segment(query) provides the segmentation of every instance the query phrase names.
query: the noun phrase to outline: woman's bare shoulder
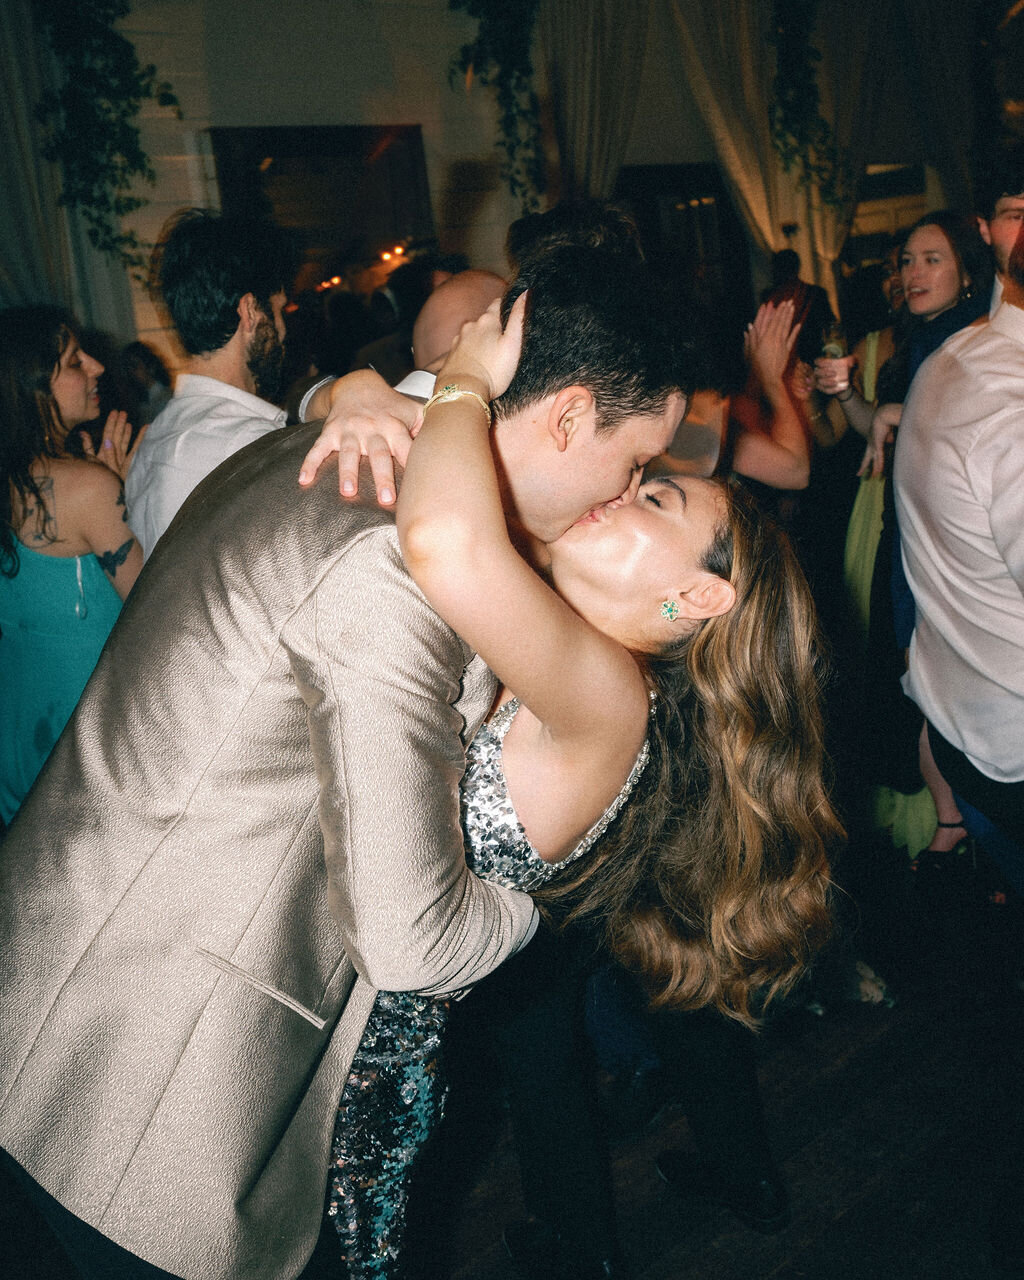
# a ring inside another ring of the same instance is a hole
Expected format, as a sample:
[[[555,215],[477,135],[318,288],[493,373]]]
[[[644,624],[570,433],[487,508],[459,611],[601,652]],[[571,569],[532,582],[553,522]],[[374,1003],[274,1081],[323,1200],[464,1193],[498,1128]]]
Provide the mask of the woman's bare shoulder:
[[[98,522],[109,523],[116,510],[124,507],[123,483],[116,474],[101,464],[82,459],[62,458],[46,460],[43,476],[48,483],[40,487],[48,506],[52,503],[53,512],[61,528],[61,538],[83,537],[87,540]]]

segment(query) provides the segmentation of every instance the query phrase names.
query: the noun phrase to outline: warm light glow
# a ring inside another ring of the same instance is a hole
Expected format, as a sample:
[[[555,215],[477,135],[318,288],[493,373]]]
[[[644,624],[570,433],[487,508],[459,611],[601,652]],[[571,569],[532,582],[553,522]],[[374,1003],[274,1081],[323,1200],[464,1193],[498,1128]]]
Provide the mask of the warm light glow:
[[[382,260],[386,262],[391,260],[392,256],[390,252],[385,251],[381,253]]]
[[[393,251],[395,255],[399,256],[403,255],[405,251],[403,246],[399,245],[395,247]]]
[[[329,282],[330,284],[335,286],[340,285],[341,281],[340,276],[332,276]]]

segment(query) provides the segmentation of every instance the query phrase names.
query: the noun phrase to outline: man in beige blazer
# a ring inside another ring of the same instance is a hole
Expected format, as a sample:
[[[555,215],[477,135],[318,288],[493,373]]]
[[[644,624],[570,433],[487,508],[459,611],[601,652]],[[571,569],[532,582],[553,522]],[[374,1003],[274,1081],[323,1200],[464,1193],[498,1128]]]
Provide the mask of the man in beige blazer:
[[[349,1064],[378,988],[454,993],[483,976],[529,939],[535,916],[529,898],[478,880],[464,866],[457,801],[465,744],[490,706],[494,680],[429,608],[403,569],[392,516],[367,497],[343,504],[334,472],[302,492],[295,480],[316,428],[275,431],[226,461],[189,498],[138,581],[76,713],[7,837],[0,860],[0,1147],[90,1238],[78,1261],[113,1242],[119,1259],[103,1275],[166,1273],[194,1280],[286,1280],[301,1273],[318,1237],[334,1115]],[[631,268],[595,250],[558,253],[524,279],[534,294],[519,375],[496,409],[494,446],[506,480],[510,514],[548,541],[604,500],[631,500],[643,464],[667,445],[683,412],[672,331]]]

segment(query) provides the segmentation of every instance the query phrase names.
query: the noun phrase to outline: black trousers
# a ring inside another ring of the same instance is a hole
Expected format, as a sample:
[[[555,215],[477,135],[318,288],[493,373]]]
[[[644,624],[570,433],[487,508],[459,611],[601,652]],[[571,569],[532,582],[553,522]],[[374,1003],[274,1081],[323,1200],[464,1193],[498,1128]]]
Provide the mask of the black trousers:
[[[4,1178],[25,1201],[30,1213],[34,1211],[39,1216],[35,1223],[20,1223],[26,1241],[30,1241],[34,1229],[35,1233],[49,1231],[64,1251],[71,1273],[85,1280],[177,1280],[177,1278],[125,1250],[69,1211],[43,1189],[7,1152],[0,1150],[0,1163]],[[25,1264],[25,1260],[11,1259],[14,1268]],[[26,1269],[21,1272],[27,1276],[34,1273]]]
[[[768,1140],[757,1075],[756,1038],[749,1029],[711,1008],[694,1011],[652,1011],[648,1016],[663,1066],[675,1082],[696,1145],[704,1163],[727,1183],[748,1184],[777,1176]]]
[[[416,1261],[416,1277],[449,1275],[444,1243],[465,1210],[482,1153],[492,1149],[509,1119],[526,1212],[560,1234],[564,1250],[584,1263],[596,1263],[616,1252],[610,1170],[604,1140],[605,1127],[594,1099],[591,1061],[583,1027],[583,985],[594,946],[553,935],[542,926],[528,946],[453,1005],[447,1045],[451,1090],[444,1124],[425,1156],[418,1182],[410,1198],[411,1224],[409,1256]],[[496,1236],[508,1222],[503,1216],[493,1224]],[[511,1207],[507,1218],[519,1216]]]
[[[7,1223],[6,1238],[0,1244],[0,1274],[7,1280],[107,1280],[176,1280],[180,1279],[127,1251],[62,1206],[40,1186],[8,1153],[0,1149],[0,1194],[6,1199],[5,1211],[17,1215],[16,1231]],[[328,1223],[321,1232],[315,1252],[297,1280],[338,1280],[338,1247],[333,1225]]]
[[[567,1250],[581,1259],[603,1259],[615,1251],[614,1211],[609,1163],[603,1140],[603,1127],[597,1115],[583,1025],[583,987],[593,946],[580,939],[551,933],[542,927],[529,945],[477,988],[470,1000],[479,1000],[506,1086],[526,1211],[557,1229]]]

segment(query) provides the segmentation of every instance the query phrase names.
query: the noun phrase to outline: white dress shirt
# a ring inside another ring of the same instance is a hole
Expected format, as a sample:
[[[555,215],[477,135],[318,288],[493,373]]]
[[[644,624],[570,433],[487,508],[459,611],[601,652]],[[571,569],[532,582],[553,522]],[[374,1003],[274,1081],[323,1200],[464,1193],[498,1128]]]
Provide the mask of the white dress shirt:
[[[407,396],[425,401],[433,395],[438,374],[428,372],[424,370],[413,370],[408,375],[395,385],[395,390]]]
[[[896,443],[894,484],[904,563],[918,612],[904,689],[946,740],[961,750],[982,773],[998,782],[1024,781],[1024,310],[1004,302],[988,324],[959,331],[925,362],[914,379],[903,413]]]
[[[125,486],[129,523],[147,558],[187,497],[203,478],[242,447],[285,424],[285,411],[254,395],[216,379],[198,375],[185,374],[178,377],[172,399],[150,424],[132,463]]]

